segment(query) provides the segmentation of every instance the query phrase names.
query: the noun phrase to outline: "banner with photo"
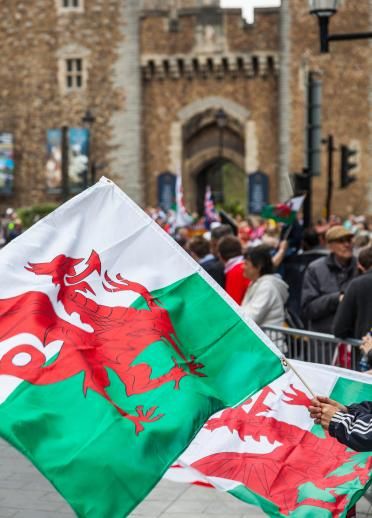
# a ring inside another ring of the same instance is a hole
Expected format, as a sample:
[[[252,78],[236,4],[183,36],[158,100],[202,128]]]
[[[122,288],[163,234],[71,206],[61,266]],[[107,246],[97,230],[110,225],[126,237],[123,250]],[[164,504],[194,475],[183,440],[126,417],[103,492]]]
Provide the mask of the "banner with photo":
[[[61,139],[61,129],[49,129],[47,132],[47,146],[46,177],[46,182],[48,191],[53,192],[57,192],[61,191],[62,185],[62,166]]]
[[[69,179],[68,184],[70,193],[75,193],[79,192],[88,186],[89,147],[89,130],[84,128],[69,128],[68,133],[68,175]],[[52,129],[47,130],[47,145],[46,180],[47,188],[49,192],[61,192],[62,188],[62,132],[60,128]]]
[[[10,194],[13,192],[14,174],[14,153],[13,136],[11,133],[7,133],[3,132],[5,133],[0,133],[0,194]]]

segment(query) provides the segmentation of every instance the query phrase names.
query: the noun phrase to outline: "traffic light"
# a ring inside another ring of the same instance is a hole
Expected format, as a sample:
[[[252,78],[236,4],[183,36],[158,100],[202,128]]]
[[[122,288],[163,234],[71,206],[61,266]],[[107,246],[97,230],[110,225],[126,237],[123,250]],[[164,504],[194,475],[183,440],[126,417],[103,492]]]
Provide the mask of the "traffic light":
[[[319,78],[318,73],[310,71],[308,79],[308,98],[307,121],[307,167],[311,176],[320,176],[321,172],[321,158],[322,136],[322,82]]]
[[[354,175],[350,175],[350,171],[357,167],[357,160],[350,160],[357,155],[358,151],[354,149],[350,149],[347,145],[341,145],[341,158],[340,181],[340,188],[347,188],[350,184],[356,180],[356,178]]]
[[[293,173],[292,177],[294,194],[296,195],[300,195],[306,193],[308,193],[310,189],[310,177],[308,173],[309,172],[305,170],[301,173]]]

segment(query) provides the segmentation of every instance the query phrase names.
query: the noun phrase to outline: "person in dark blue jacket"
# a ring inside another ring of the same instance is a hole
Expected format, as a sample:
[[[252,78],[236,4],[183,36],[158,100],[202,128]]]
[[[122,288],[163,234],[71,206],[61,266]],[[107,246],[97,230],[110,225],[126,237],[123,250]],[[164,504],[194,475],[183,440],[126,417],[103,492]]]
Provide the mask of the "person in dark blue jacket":
[[[324,429],[329,431],[329,434],[343,444],[356,451],[361,452],[367,452],[372,451],[372,401],[366,401],[356,404],[345,406],[337,402],[326,397],[319,396],[315,399],[313,399],[309,408],[310,415],[314,420],[316,424],[320,424]]]

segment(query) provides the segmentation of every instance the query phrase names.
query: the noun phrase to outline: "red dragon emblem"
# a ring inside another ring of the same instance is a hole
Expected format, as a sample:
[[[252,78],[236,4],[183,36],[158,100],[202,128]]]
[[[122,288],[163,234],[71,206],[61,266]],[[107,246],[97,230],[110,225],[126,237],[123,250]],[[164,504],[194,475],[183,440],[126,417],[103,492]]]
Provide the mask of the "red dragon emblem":
[[[58,300],[62,303],[67,314],[78,313],[83,324],[88,324],[94,331],[87,331],[62,319],[57,315],[49,298],[44,292],[32,291],[7,299],[0,300],[1,329],[0,340],[5,340],[21,332],[31,333],[39,338],[44,346],[56,340],[64,340],[57,358],[51,363],[47,363],[45,355],[35,347],[26,344],[13,347],[0,359],[0,374],[14,376],[36,385],[45,385],[57,383],[80,373],[84,373],[83,390],[85,395],[89,389],[101,395],[124,417],[134,423],[136,435],[144,429],[143,423],[155,421],[161,418],[162,414],[154,415],[158,407],[151,407],[146,412],[142,406],[136,406],[136,415],[132,415],[116,405],[107,392],[110,383],[107,369],[114,371],[124,385],[127,396],[138,394],[153,390],[168,382],[174,382],[174,388],[178,389],[182,378],[188,375],[206,376],[198,371],[205,366],[196,362],[194,357],[186,358],[179,345],[176,333],[168,313],[141,284],[128,280],[117,274],[114,281],[107,272],[101,275],[101,262],[98,254],[93,250],[82,273],[76,274],[76,266],[84,264],[84,259],[75,259],[61,254],[49,262],[28,264],[25,269],[36,275],[49,276],[58,289]],[[113,294],[122,291],[130,291],[138,294],[146,301],[147,309],[137,309],[133,307],[111,307],[97,304],[94,300],[85,296],[88,292],[95,297],[95,292],[86,280],[93,273],[98,274],[105,290]],[[163,341],[174,351],[173,366],[169,371],[152,379],[152,367],[144,363],[133,365],[134,361],[143,350],[156,341]],[[25,353],[30,360],[24,365],[17,365],[13,359],[21,353]],[[177,362],[177,356],[182,366]]]
[[[274,392],[270,387],[266,387],[247,413],[242,406],[223,411],[220,417],[210,419],[204,427],[212,431],[226,426],[230,432],[237,432],[242,442],[248,436],[258,441],[263,437],[277,446],[271,453],[255,453],[221,452],[204,457],[192,463],[191,467],[207,476],[216,477],[237,481],[256,493],[275,503],[283,515],[288,515],[300,506],[312,506],[329,510],[335,518],[341,516],[347,504],[347,489],[343,485],[358,478],[363,485],[367,483],[372,465],[372,457],[367,458],[363,467],[357,465],[359,454],[350,450],[327,434],[325,439],[301,428],[265,415],[271,408],[264,402],[269,394]],[[283,404],[304,406],[308,407],[310,401],[306,394],[290,385],[292,392],[282,392],[287,399],[281,400]],[[299,487],[307,483],[311,483],[318,489],[313,494],[323,490],[328,498],[322,499],[306,497],[300,498]],[[335,474],[336,469],[347,464],[350,468],[341,474]]]
[[[275,207],[275,213],[276,217],[284,218],[288,218],[291,214],[291,206],[284,203],[280,204],[277,204]]]

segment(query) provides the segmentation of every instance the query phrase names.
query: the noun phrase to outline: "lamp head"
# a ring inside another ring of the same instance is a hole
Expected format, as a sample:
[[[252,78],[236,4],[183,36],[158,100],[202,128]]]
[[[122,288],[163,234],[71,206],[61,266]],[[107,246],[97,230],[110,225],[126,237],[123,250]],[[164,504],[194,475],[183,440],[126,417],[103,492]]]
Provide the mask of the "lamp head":
[[[338,0],[309,0],[309,8],[310,14],[315,15],[319,17],[325,17],[329,18],[337,12],[338,4]]]
[[[227,116],[225,112],[221,107],[217,112],[215,116],[218,127],[222,129],[222,128],[226,127],[227,123]]]
[[[82,118],[82,123],[86,126],[90,127],[95,122],[95,118],[91,111],[88,109]]]

